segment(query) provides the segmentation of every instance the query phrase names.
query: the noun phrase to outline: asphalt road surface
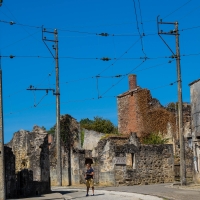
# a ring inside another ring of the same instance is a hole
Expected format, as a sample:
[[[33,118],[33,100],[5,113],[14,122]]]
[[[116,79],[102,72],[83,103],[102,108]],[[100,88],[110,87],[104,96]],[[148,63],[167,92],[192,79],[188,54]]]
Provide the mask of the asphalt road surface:
[[[94,196],[92,196],[92,191],[90,191],[89,196],[86,197],[86,191],[84,190],[75,190],[77,189],[71,190],[72,189],[63,191],[62,190],[63,196],[65,199],[66,200],[104,200],[163,200],[163,198],[156,197],[154,196],[138,194],[134,193],[118,192],[114,191],[96,190]],[[59,190],[53,190],[56,192]],[[59,192],[61,192],[60,189]]]

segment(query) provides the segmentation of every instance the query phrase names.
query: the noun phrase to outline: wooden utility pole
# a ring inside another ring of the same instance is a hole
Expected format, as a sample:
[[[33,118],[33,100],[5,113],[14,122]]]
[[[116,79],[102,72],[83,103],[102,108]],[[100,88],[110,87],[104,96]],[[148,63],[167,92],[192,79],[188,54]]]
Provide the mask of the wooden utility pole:
[[[5,162],[4,157],[5,159],[4,154],[4,137],[3,120],[3,105],[2,100],[3,102],[2,93],[2,69],[0,69],[0,200],[5,200],[6,198],[6,192],[5,175]]]
[[[172,58],[176,58],[176,64],[178,89],[178,123],[180,150],[180,179],[181,185],[186,185],[186,175],[185,156],[185,148],[183,130],[183,122],[182,99],[182,83],[181,76],[180,57],[179,38],[178,22],[163,22],[161,19],[159,22],[157,17],[158,33],[158,34],[163,41],[172,53]],[[176,39],[176,53],[173,52],[173,51],[166,42],[161,36],[162,35],[174,35]],[[168,32],[164,32],[158,28],[160,24],[174,25],[175,27],[174,26],[175,29]]]
[[[59,64],[58,59],[59,61],[58,52],[58,32],[56,28],[54,31],[48,31],[44,28],[42,28],[42,39],[44,43],[50,52],[55,61],[56,81],[56,88],[55,92],[56,98],[56,145],[57,163],[57,169],[56,167],[57,175],[57,186],[62,186],[62,170],[61,153],[61,148],[60,129],[60,96],[59,77]],[[55,55],[53,54],[46,43],[46,41],[50,42],[54,42],[53,48],[55,51]],[[47,39],[45,36],[44,38],[44,33],[54,34],[54,39]]]
[[[0,200],[5,200],[6,198],[6,192],[5,175],[5,166],[4,145],[4,134],[3,117],[3,105],[2,88],[2,75],[1,62],[0,64]],[[0,7],[2,6],[3,0],[0,0]]]
[[[60,129],[60,96],[59,79],[59,71],[58,54],[58,33],[56,29],[54,30],[55,44],[55,52],[56,70],[56,142],[57,160],[57,173],[58,185],[61,186],[62,186],[62,171],[61,154],[61,146]]]
[[[186,175],[185,158],[185,147],[184,143],[183,126],[183,120],[182,103],[182,84],[181,75],[180,58],[179,40],[178,22],[175,22],[175,27],[176,45],[176,58],[177,72],[178,90],[178,107],[179,125],[179,130],[180,154],[180,167],[181,181],[181,185],[186,185]]]

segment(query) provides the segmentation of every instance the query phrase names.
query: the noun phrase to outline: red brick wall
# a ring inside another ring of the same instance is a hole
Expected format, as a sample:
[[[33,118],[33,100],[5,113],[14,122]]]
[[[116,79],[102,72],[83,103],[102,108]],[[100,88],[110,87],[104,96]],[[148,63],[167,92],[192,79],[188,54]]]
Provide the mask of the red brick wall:
[[[137,103],[137,93],[135,92],[132,93],[122,97],[118,97],[118,129],[121,134],[128,134],[132,132],[136,132],[138,137],[140,137],[140,134],[142,126],[142,121],[141,117]]]

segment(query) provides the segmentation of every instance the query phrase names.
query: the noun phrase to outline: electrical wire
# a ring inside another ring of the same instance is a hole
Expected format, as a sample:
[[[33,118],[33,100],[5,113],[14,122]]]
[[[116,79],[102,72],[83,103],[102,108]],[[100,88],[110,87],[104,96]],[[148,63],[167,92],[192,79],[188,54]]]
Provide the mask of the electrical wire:
[[[141,9],[140,0],[138,0],[139,7],[140,13],[141,22],[143,33],[144,36],[144,29],[142,17],[142,13]]]
[[[16,21],[18,24],[18,21],[11,11],[10,10],[6,5],[4,2],[5,9],[6,8],[12,16]],[[42,42],[36,38],[32,35],[22,26],[22,29],[29,35],[34,39],[37,41]]]
[[[42,26],[36,26],[24,24],[19,23],[12,21],[10,21],[0,20],[1,23],[4,23],[12,25],[16,25],[24,27],[34,28],[38,29],[42,29]],[[98,33],[90,32],[86,32],[78,31],[74,30],[64,29],[57,28],[57,30],[63,32],[61,31],[65,32],[74,33],[85,34],[99,36],[103,37],[102,36],[102,35]],[[137,34],[130,34],[124,33],[122,34],[108,34],[105,36],[126,36],[124,37],[129,36],[141,36]],[[145,34],[145,36],[150,36],[158,34],[156,33],[148,33],[150,34]],[[45,28],[47,29],[54,30],[54,28]]]
[[[183,19],[194,12],[196,10],[200,8],[200,5],[196,7],[192,10],[182,17],[178,19],[179,21]]]
[[[144,51],[143,38],[144,34],[145,35],[143,31],[143,35],[141,35],[139,27],[139,24],[137,14],[136,5],[135,0],[133,0],[134,5],[134,9],[135,13],[136,21],[138,33],[140,36],[141,41],[140,39],[143,55],[144,53],[145,57],[147,57],[145,52]]]
[[[61,82],[60,84],[65,84],[83,81],[95,78],[119,78],[125,76],[129,75],[128,74],[128,73],[124,74],[120,74],[109,76],[102,76],[100,75],[94,76],[83,78],[78,79],[65,82]],[[145,68],[137,71],[135,72],[139,72],[151,69],[152,68],[158,67],[164,65],[171,63],[175,61],[175,58],[174,60],[170,60],[166,62],[160,64],[154,65],[150,67]]]
[[[105,61],[114,60],[140,60],[145,58],[143,57],[139,57],[125,58],[121,58],[134,46],[131,46],[128,50],[123,53],[119,58],[106,58],[106,60],[104,56],[104,58],[92,58],[86,57],[88,58],[80,57],[74,57],[64,56],[60,56],[59,59],[65,59],[82,60],[100,60],[104,61],[107,60]],[[51,58],[52,60],[52,57],[50,56],[33,55],[14,55],[10,54],[12,55],[0,55],[1,58],[12,58],[10,59],[17,58],[49,58],[47,59]],[[169,58],[172,56],[159,56],[157,57],[146,57],[147,60],[153,60],[158,59]]]
[[[176,82],[173,82],[169,84],[163,85],[155,88],[149,89],[150,91],[160,89],[166,87],[171,86],[178,82],[179,81],[174,81]]]
[[[149,67],[141,69],[142,70],[135,71],[135,73],[138,72],[145,71],[153,68],[158,67],[171,63],[175,61],[176,60],[170,60],[170,61],[159,64]],[[119,74],[111,76],[100,76],[97,78],[107,78],[105,79],[110,78],[119,78],[124,76],[128,76],[130,74],[128,73],[124,74]]]
[[[114,61],[116,62],[114,62],[107,67],[98,74],[99,75],[106,71],[107,70],[112,66],[120,59],[126,54],[129,52],[127,51],[130,51],[137,43],[138,42],[142,39],[140,37],[136,42],[131,45],[119,58]]]
[[[193,0],[190,0],[188,1],[184,4],[173,11],[171,12],[163,18],[161,19],[164,19],[171,15],[185,6]]]
[[[126,76],[123,77],[116,83],[106,90],[105,92],[100,95],[100,97],[103,97],[103,95],[110,91],[110,90],[121,82]],[[135,67],[130,71],[126,74],[129,74],[133,71],[141,66],[146,60],[145,58],[140,64]]]
[[[1,49],[4,49],[15,44],[24,40],[32,36],[33,35],[34,35],[40,31],[37,31],[35,32],[34,33],[27,36],[23,38],[12,43],[5,46],[1,47]]]
[[[192,27],[181,29],[179,31],[192,30],[193,29],[200,28],[200,26],[196,26]]]
[[[100,96],[97,98],[94,97],[90,98],[81,99],[71,100],[63,102],[60,103],[62,104],[66,104],[78,102],[83,102],[87,101],[98,100],[108,98],[115,98],[118,96],[116,95],[112,96]],[[27,110],[34,108],[37,108],[38,106],[41,102],[41,99],[40,101],[36,106],[34,105],[35,106],[30,106],[16,111],[11,113],[6,114],[4,115],[5,117],[8,116],[18,113],[20,113]],[[165,85],[163,85],[155,88],[149,89],[152,90],[156,90],[164,87],[171,86],[176,83],[178,82],[176,81],[169,84]],[[51,106],[52,104],[56,104],[55,103],[54,101],[53,103],[43,104],[39,107],[41,108],[42,107]],[[42,99],[47,95],[48,94],[46,94]],[[138,65],[137,67],[139,67]]]

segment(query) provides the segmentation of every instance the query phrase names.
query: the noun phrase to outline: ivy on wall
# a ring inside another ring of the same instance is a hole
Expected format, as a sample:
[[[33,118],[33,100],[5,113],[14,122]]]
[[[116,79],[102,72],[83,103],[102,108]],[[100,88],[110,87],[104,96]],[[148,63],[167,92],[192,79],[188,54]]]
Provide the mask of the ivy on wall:
[[[176,121],[175,114],[169,111],[165,108],[166,107],[161,106],[158,102],[154,103],[149,90],[145,89],[143,89],[137,92],[137,101],[138,111],[140,115],[140,119],[141,125],[140,123],[141,140],[143,140],[152,134],[154,134],[151,136],[155,136],[155,134],[159,135],[159,134],[163,135],[163,136],[167,134],[168,128],[170,124],[172,134],[173,133],[174,135],[176,131]]]

